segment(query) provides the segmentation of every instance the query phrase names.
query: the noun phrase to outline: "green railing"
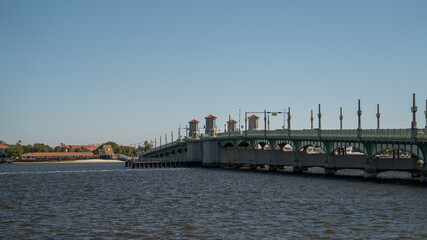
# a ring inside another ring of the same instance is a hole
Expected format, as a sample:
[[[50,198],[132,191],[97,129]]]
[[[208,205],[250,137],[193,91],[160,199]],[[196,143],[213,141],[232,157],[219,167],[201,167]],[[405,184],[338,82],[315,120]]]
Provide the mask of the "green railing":
[[[319,129],[291,130],[284,129],[282,130],[269,130],[271,131],[258,130],[227,132],[217,133],[215,138],[206,134],[201,134],[200,139],[214,138],[222,139],[226,139],[230,137],[268,137],[301,138],[315,138],[319,137]],[[361,134],[361,138],[366,140],[373,139],[379,139],[377,140],[385,139],[408,140],[412,140],[412,129],[362,129]],[[322,138],[337,138],[337,140],[347,138],[358,138],[357,129],[332,130],[329,129],[325,130],[321,130],[320,134]],[[187,138],[175,141],[145,152],[143,154],[147,154],[151,152],[170,148],[188,140],[197,140],[200,138],[193,139],[187,136]],[[423,128],[417,130],[417,138],[419,141],[423,141],[427,140],[427,129]]]
[[[319,130],[315,129],[299,130],[293,130],[289,131],[286,129],[282,130],[273,130],[269,131],[259,130],[254,130],[239,132],[230,132],[218,133],[216,137],[219,138],[223,138],[240,136],[249,137],[315,137],[319,136]],[[373,138],[396,139],[412,139],[412,129],[362,129],[361,134],[362,139],[364,138],[368,139]],[[357,129],[353,129],[333,130],[327,129],[329,130],[320,130],[320,136],[323,138],[358,138]],[[417,129],[417,138],[421,140],[427,139],[427,129]],[[211,138],[206,135],[202,135],[201,138]]]

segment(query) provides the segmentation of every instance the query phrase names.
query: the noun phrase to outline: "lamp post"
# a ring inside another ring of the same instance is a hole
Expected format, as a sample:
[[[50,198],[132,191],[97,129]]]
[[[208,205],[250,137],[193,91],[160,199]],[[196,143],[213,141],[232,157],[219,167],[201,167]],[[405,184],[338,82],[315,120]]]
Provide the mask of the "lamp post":
[[[425,128],[427,129],[427,98],[426,100],[426,111],[424,112],[425,114],[426,124]]]
[[[321,116],[322,118],[321,109],[321,104],[319,104],[318,107],[318,122],[319,124],[318,129],[321,130]]]
[[[362,136],[361,119],[362,112],[361,110],[360,99],[358,99],[358,109],[357,113],[358,117],[358,123],[357,134],[358,138],[361,138]]]
[[[340,107],[340,117],[339,115],[340,123],[340,130],[344,129],[343,128],[343,123],[342,122],[343,118],[342,111],[342,107]]]
[[[379,104],[377,104],[377,115],[376,113],[377,121],[377,130],[381,129],[380,128],[380,117],[381,115],[379,111]]]
[[[413,93],[413,107],[412,105],[411,110],[413,114],[413,119],[411,128],[414,129],[418,128],[417,127],[416,116],[417,108],[415,98],[415,93]]]
[[[412,139],[414,139],[414,141],[417,137],[417,129],[416,114],[418,107],[417,109],[415,98],[415,93],[413,93],[413,107],[412,105],[411,110],[413,114],[413,118],[411,128],[412,135]]]
[[[313,110],[311,110],[311,118],[310,116],[311,124],[311,130],[313,130],[313,119],[314,121],[313,114]]]

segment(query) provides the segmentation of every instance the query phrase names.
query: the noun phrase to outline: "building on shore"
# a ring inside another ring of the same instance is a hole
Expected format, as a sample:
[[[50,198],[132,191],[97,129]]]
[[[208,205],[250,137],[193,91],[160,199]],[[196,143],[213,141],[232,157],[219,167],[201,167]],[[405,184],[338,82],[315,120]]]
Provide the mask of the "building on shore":
[[[59,160],[73,160],[90,159],[94,159],[94,154],[91,152],[37,152],[33,153],[27,153],[22,155],[21,157],[22,161],[40,161]]]
[[[113,149],[111,145],[103,145],[101,150],[99,150],[99,157],[102,159],[113,159],[117,157],[115,155]]]
[[[6,154],[6,150],[10,147],[2,144],[0,144],[0,155],[5,155]]]

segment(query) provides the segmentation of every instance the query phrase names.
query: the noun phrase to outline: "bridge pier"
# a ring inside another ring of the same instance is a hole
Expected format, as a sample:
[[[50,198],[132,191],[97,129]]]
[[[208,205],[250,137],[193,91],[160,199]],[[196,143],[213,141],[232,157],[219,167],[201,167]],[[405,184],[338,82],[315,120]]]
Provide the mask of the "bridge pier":
[[[332,161],[332,160],[329,155],[330,154],[326,154],[326,159],[324,163],[324,174],[327,175],[334,175],[335,173],[335,165]]]
[[[296,173],[302,173],[303,171],[301,159],[300,159],[299,154],[296,149],[294,153],[295,155],[295,160],[293,165],[292,166],[293,168],[293,172]]]
[[[364,168],[365,174],[364,178],[375,178],[377,175],[377,169],[375,164],[369,163],[365,165],[365,170]]]
[[[424,162],[420,169],[421,174],[420,179],[421,182],[427,182],[427,163]]]
[[[336,173],[334,166],[334,164],[332,163],[328,163],[328,162],[324,164],[324,174],[327,175],[335,175],[335,171]]]

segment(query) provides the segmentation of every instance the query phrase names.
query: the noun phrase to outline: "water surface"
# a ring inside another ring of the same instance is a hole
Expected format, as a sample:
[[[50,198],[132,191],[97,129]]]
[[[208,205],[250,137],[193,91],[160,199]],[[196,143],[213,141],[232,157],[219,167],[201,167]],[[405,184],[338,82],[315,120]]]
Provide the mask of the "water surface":
[[[0,238],[12,239],[21,238],[88,239],[92,238],[109,239],[125,238],[168,239],[258,239],[309,238],[340,239],[344,238],[361,239],[427,239],[427,187],[419,185],[368,182],[361,180],[332,179],[284,174],[194,168],[158,169],[125,169],[123,163],[59,163],[54,164],[22,164],[0,165],[0,215],[1,221]]]

